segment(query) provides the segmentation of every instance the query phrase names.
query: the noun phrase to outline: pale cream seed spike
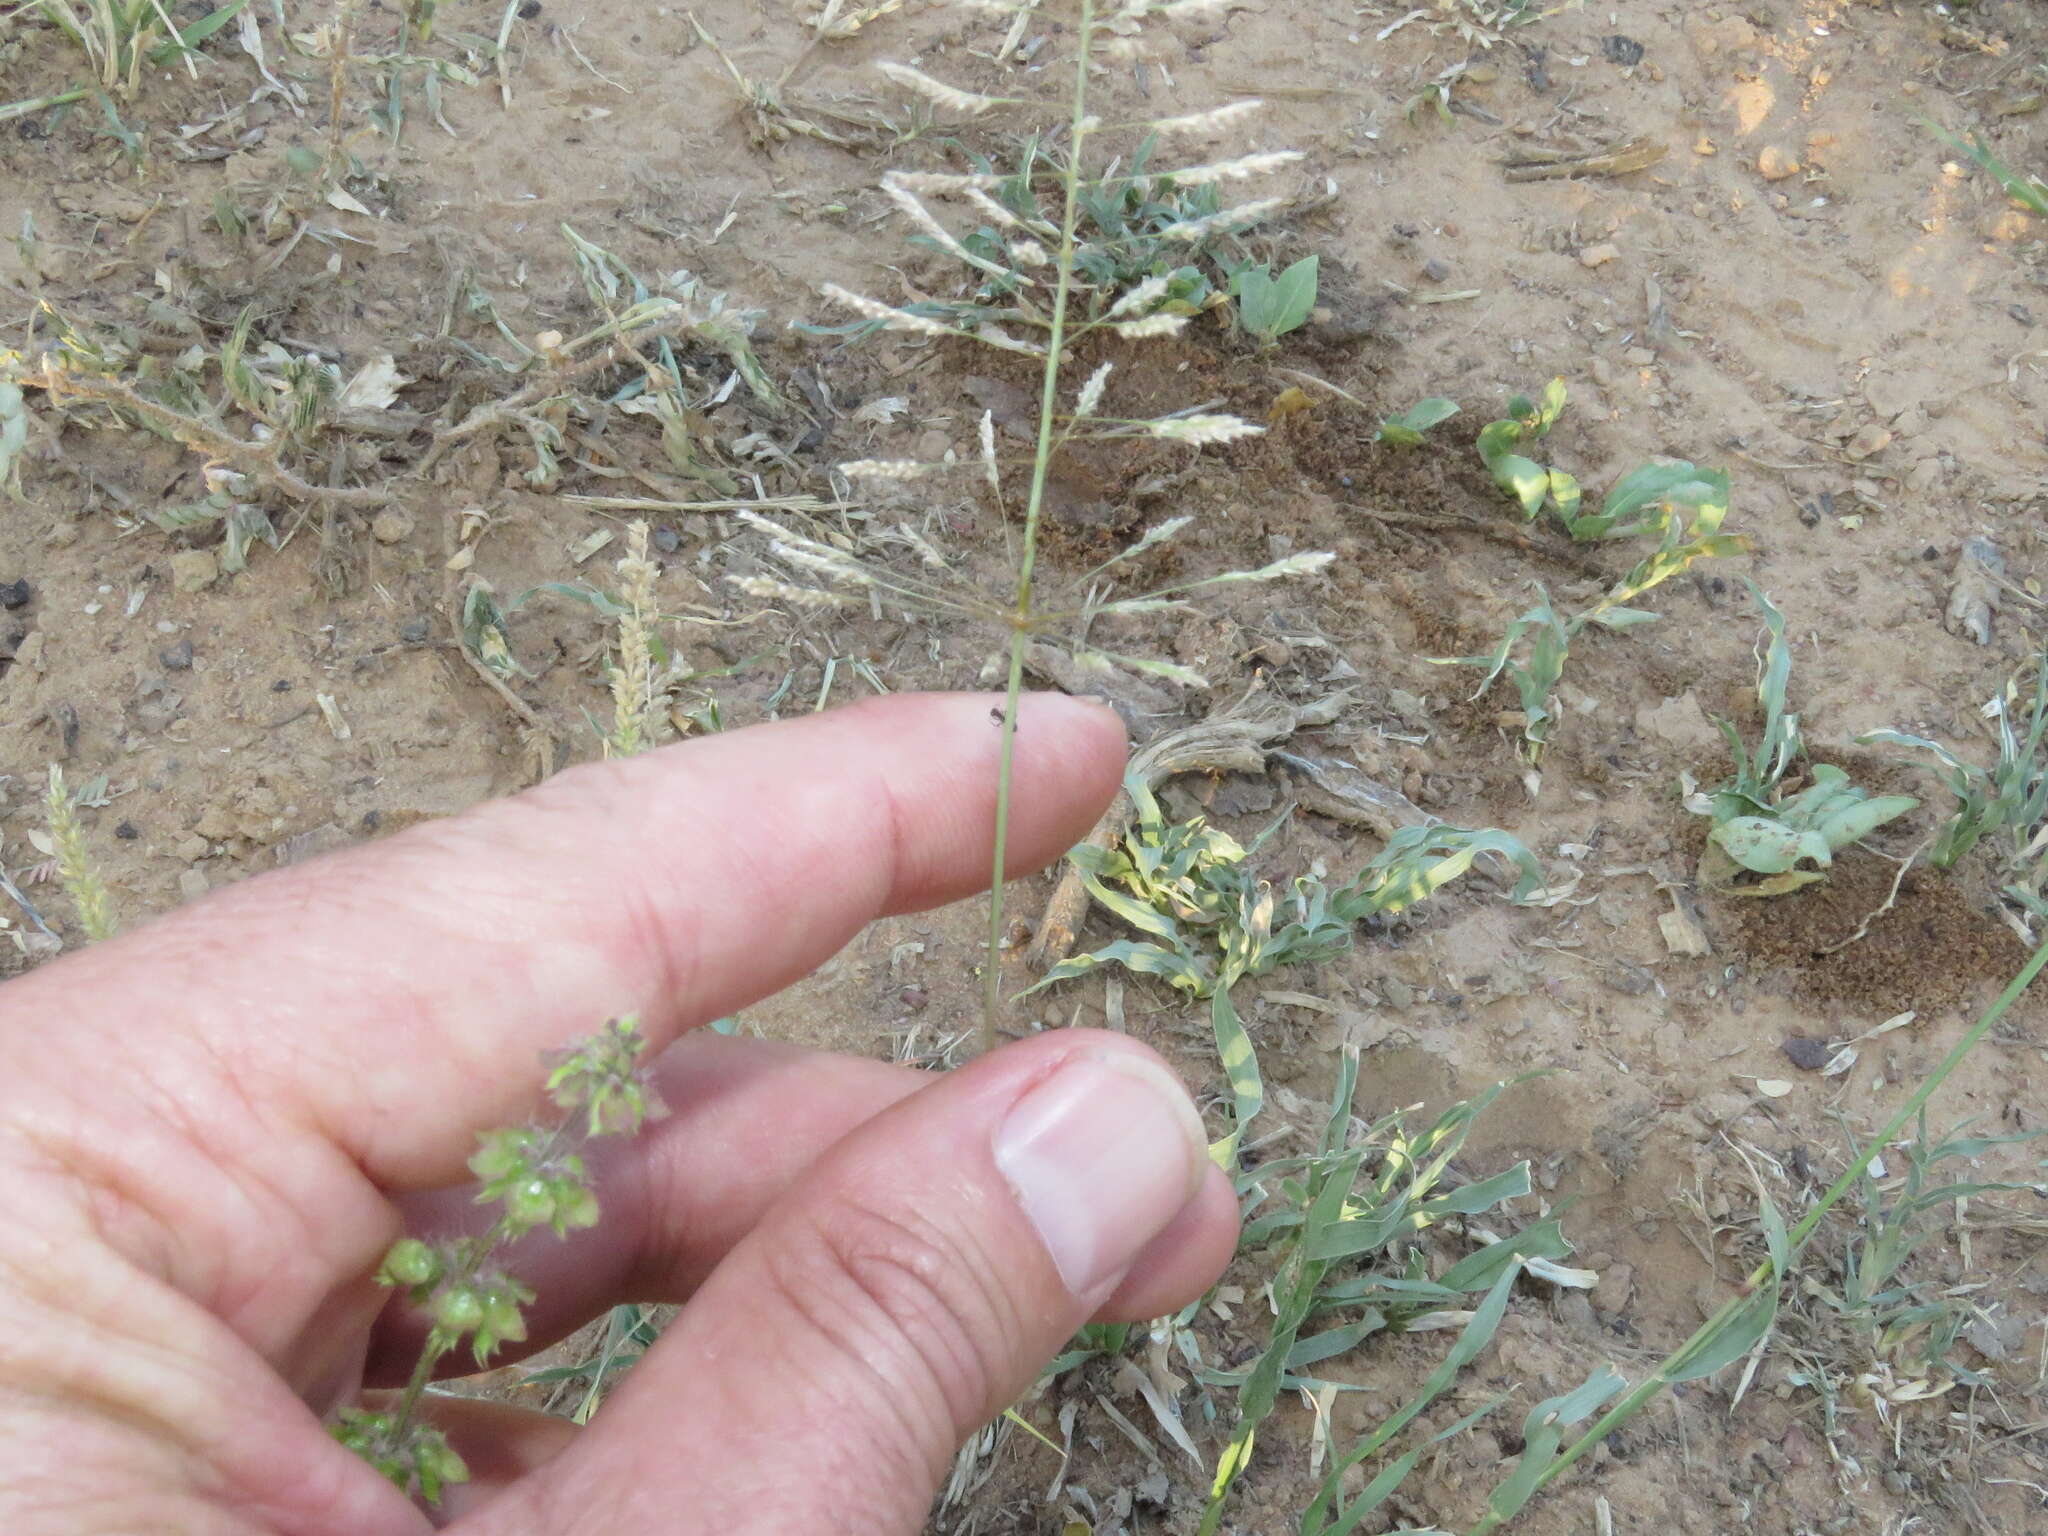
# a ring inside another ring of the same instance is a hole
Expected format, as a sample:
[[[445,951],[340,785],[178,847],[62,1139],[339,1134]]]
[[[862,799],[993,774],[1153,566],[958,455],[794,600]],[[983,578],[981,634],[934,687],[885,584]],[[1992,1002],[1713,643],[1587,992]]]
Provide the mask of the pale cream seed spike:
[[[1205,132],[1227,125],[1262,109],[1267,104],[1260,98],[1245,98],[1202,111],[1154,120],[1146,125],[1152,132],[1164,134]]]
[[[1000,227],[1007,229],[1023,229],[1027,227],[1022,220],[979,187],[960,188],[962,197]]]
[[[771,552],[788,564],[815,571],[829,578],[858,586],[866,586],[873,583],[875,577],[848,556],[823,553],[816,550],[778,542],[771,545]]]
[[[1152,435],[1197,446],[1219,444],[1263,434],[1264,428],[1237,417],[1218,413],[1206,413],[1154,421],[1147,424],[1147,429]]]
[[[1042,345],[1014,337],[1000,327],[992,325],[983,325],[972,333],[975,339],[999,348],[1030,356],[1043,357],[1047,349]]]
[[[868,459],[843,462],[836,466],[840,473],[850,479],[885,480],[898,481],[915,479],[945,467],[925,461],[901,459],[897,460]]]
[[[1256,152],[1230,160],[1208,163],[1156,173],[1180,186],[1204,185],[1225,180],[1242,179],[1271,172],[1305,159],[1304,153],[1296,150]]]
[[[965,90],[936,79],[910,66],[892,61],[881,61],[875,67],[893,81],[941,106],[969,115],[978,115],[1003,104],[1000,99]]]
[[[948,563],[936,547],[923,535],[906,522],[900,522],[897,526],[898,531],[927,567],[941,570],[948,569]]]
[[[1107,315],[1112,319],[1146,309],[1166,294],[1170,280],[1165,276],[1154,276],[1147,278],[1121,296],[1110,308]]]
[[[994,174],[892,171],[887,174],[909,190],[924,194],[941,195],[999,186],[1002,179]]]
[[[1091,416],[1099,406],[1105,390],[1108,378],[1115,364],[1106,360],[1094,370],[1081,388],[1076,401],[1075,416],[1079,419]]]
[[[1256,223],[1287,207],[1288,200],[1284,198],[1266,198],[1235,205],[1199,219],[1179,221],[1160,230],[1163,237],[1190,242],[1206,238],[1212,234],[1236,227]]]
[[[1185,326],[1187,317],[1173,314],[1155,314],[1135,321],[1113,322],[1110,328],[1125,339],[1141,339],[1178,334]]]
[[[992,491],[999,495],[1001,490],[992,411],[984,410],[977,425],[984,473]]]
[[[882,180],[882,190],[907,218],[943,249],[960,261],[995,276],[1004,277],[1018,276],[999,264],[969,251],[939,222],[913,193],[886,174]]]
[[[847,596],[815,588],[804,588],[758,576],[729,576],[727,580],[745,594],[763,600],[784,602],[799,607],[816,609],[845,607],[852,601]]]
[[[881,320],[887,329],[933,335],[952,335],[954,328],[936,320],[893,307],[850,291],[836,284],[826,283],[819,290],[825,297],[869,318]]]

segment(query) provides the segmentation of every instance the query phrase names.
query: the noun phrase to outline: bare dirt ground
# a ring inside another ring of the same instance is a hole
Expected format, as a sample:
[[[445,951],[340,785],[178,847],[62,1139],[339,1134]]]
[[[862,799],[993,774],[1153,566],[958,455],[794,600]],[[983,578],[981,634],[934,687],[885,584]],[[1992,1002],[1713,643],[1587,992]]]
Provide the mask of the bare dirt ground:
[[[1561,8],[1486,47],[1420,9],[1226,6],[1104,73],[1103,90],[1127,116],[1194,110],[1248,91],[1269,100],[1256,141],[1307,150],[1282,248],[1322,253],[1328,312],[1270,357],[1200,327],[1134,367],[1139,408],[1220,399],[1257,420],[1305,373],[1336,386],[1253,442],[1197,460],[1072,462],[1055,488],[1051,568],[1078,571],[1114,533],[1177,511],[1201,518],[1179,566],[1196,574],[1316,548],[1339,556],[1324,577],[1161,623],[1145,643],[1212,678],[1209,694],[1150,684],[1121,698],[1140,737],[1201,716],[1254,684],[1296,700],[1350,693],[1340,720],[1302,743],[1354,762],[1455,824],[1504,826],[1580,881],[1570,902],[1524,910],[1470,885],[1274,988],[1322,1005],[1240,996],[1285,1125],[1317,1124],[1342,1044],[1364,1051],[1358,1114],[1454,1099],[1533,1070],[1483,1121],[1460,1166],[1484,1174],[1525,1156],[1599,1286],[1587,1296],[1530,1283],[1454,1399],[1508,1406],[1434,1456],[1389,1512],[1400,1525],[1470,1525],[1533,1404],[1608,1360],[1637,1377],[1700,1322],[1756,1256],[1751,1163],[1796,1210],[1944,1053],[2025,956],[1979,869],[1915,870],[1857,943],[1932,811],[1890,827],[1822,888],[1766,903],[1718,902],[1693,888],[1700,823],[1680,807],[1679,774],[1723,771],[1711,715],[1747,710],[1758,619],[1737,575],[1757,580],[1791,618],[1794,698],[1818,754],[1926,793],[1933,784],[1845,744],[1887,724],[1990,753],[1978,708],[2035,649],[2036,605],[2014,593],[1982,647],[1941,622],[1961,540],[1988,533],[2018,584],[2044,570],[2044,234],[1921,125],[1982,126],[2009,165],[2048,167],[2039,102],[2048,10],[2014,0],[1958,8],[1802,0]],[[761,316],[755,346],[794,404],[778,413],[736,391],[690,424],[731,495],[825,495],[837,460],[973,451],[975,420],[1022,377],[962,348],[817,337],[823,281],[900,301],[924,275],[874,185],[882,168],[944,165],[946,127],[921,131],[872,63],[903,58],[975,88],[1056,92],[1063,29],[1048,19],[1028,64],[992,62],[1001,23],[917,3],[822,43],[783,5],[705,0],[693,20],[787,110],[760,111],[681,8],[544,2],[520,13],[507,80],[443,89],[446,132],[416,99],[397,149],[367,121],[385,77],[355,67],[342,90],[353,210],[309,195],[290,154],[329,144],[329,81],[262,22],[271,68],[304,77],[297,102],[224,46],[199,77],[155,80],[127,116],[147,135],[140,169],[87,111],[0,124],[0,227],[38,237],[0,250],[0,298],[15,342],[38,301],[168,350],[218,341],[251,303],[267,335],[354,368],[391,353],[406,424],[336,460],[337,482],[391,484],[382,517],[276,503],[283,546],[201,586],[179,551],[217,546],[217,527],[166,536],[145,514],[202,495],[197,456],[149,434],[40,420],[0,532],[0,579],[33,589],[0,623],[0,858],[29,876],[44,764],[110,783],[88,829],[128,923],[253,871],[453,811],[595,749],[606,626],[591,609],[544,595],[511,617],[515,704],[487,685],[456,639],[462,590],[602,578],[618,547],[574,563],[623,513],[564,496],[717,499],[673,475],[646,420],[587,420],[553,485],[517,434],[478,434],[414,477],[428,437],[494,389],[472,349],[506,351],[468,296],[482,291],[519,338],[592,324],[562,224],[651,276],[682,268]],[[1830,1422],[1789,1349],[1770,1351],[1732,1412],[1737,1371],[1682,1388],[1610,1441],[1513,1527],[1540,1536],[1592,1529],[1602,1499],[1618,1532],[2016,1532],[2048,1526],[2043,1231],[2038,1208],[2011,1195],[1974,1202],[1913,1272],[1980,1310],[1961,1353],[1986,1383],[1899,1405],[1851,1393]],[[1751,556],[1701,567],[1656,593],[1662,624],[1575,645],[1557,738],[1533,796],[1496,712],[1422,657],[1485,650],[1539,579],[1563,597],[1594,595],[1626,560],[1517,523],[1469,449],[1507,395],[1563,375],[1573,400],[1547,451],[1594,486],[1658,453],[1729,468]],[[748,536],[725,516],[653,509],[664,591],[728,726],[889,689],[976,686],[996,637],[927,622],[806,620],[738,598],[723,575],[752,568]],[[1048,1386],[1021,1412],[1073,1452],[1069,1465],[1021,1432],[996,1433],[933,1529],[1191,1531],[1209,1478],[1162,1438],[1138,1446],[1108,1411],[1148,1420],[1094,1365]],[[972,1025],[981,914],[967,908],[879,925],[812,981],[746,1016],[749,1028],[841,1049],[939,1062]],[[1948,1086],[1934,1117],[2006,1132],[2040,1128],[2044,1005],[2026,1000]],[[1267,1428],[1227,1526],[1291,1531],[1314,1483],[1315,1414],[1292,1396]],[[1341,1446],[1399,1405],[1441,1357],[1441,1335],[1374,1340],[1320,1370],[1365,1389],[1339,1396],[1328,1438]],[[1378,846],[1356,828],[1300,811],[1260,855],[1264,872],[1354,871]],[[1669,152],[1631,175],[1508,183],[1499,162],[1513,151],[1596,147],[1644,136]],[[1283,776],[1181,780],[1168,804],[1256,832],[1294,798]],[[1203,1020],[1134,983],[1123,1016],[1213,1093],[1223,1088]],[[1257,1339],[1265,1276],[1250,1257],[1230,1276],[1246,1299],[1201,1324],[1210,1360],[1239,1364]],[[0,43],[0,100],[39,93],[71,66],[48,35],[20,29]],[[914,508],[957,560],[1000,568],[990,515],[966,498]],[[1435,393],[1466,407],[1422,451],[1373,445],[1378,415]],[[1788,1037],[1846,1040],[1911,1010],[1836,1077],[1788,1060]],[[1102,1021],[1103,989],[1084,984],[1033,998],[1017,1027]],[[1229,1432],[1230,1397],[1182,1402],[1207,1459]],[[1711,954],[1673,955],[1657,920],[1676,906],[1703,924]],[[495,34],[499,7],[445,3],[442,35]],[[392,12],[358,14],[357,50],[388,50]],[[1461,62],[1447,122],[1417,96]],[[62,897],[27,886],[61,930]]]

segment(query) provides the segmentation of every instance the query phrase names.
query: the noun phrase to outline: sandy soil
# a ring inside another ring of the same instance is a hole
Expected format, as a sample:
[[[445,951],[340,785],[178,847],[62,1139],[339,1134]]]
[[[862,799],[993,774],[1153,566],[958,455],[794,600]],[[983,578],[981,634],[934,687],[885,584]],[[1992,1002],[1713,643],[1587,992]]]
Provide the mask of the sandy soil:
[[[1198,717],[1254,684],[1299,701],[1349,691],[1340,721],[1299,743],[1377,774],[1447,821],[1506,827],[1581,880],[1570,902],[1519,910],[1474,884],[1272,989],[1326,1000],[1318,1010],[1241,994],[1284,1125],[1315,1124],[1343,1043],[1365,1052],[1359,1114],[1455,1098],[1534,1070],[1482,1123],[1460,1166],[1481,1174],[1526,1156],[1600,1286],[1587,1297],[1531,1283],[1456,1397],[1508,1406],[1425,1465],[1391,1512],[1404,1525],[1469,1525],[1532,1404],[1607,1361],[1640,1375],[1714,1307],[1755,1251],[1749,1157],[1795,1207],[1928,1071],[2024,956],[1979,867],[1911,874],[1857,943],[1931,814],[1890,827],[1822,888],[1770,903],[1718,901],[1692,885],[1700,823],[1679,806],[1678,775],[1722,772],[1711,714],[1746,710],[1758,620],[1738,575],[1760,582],[1792,619],[1795,700],[1817,751],[1879,783],[1933,786],[1846,743],[1887,724],[1990,753],[1978,707],[2032,651],[2036,604],[2017,592],[1983,647],[1942,624],[1960,541],[1989,534],[2018,584],[2042,569],[2044,234],[1920,125],[1983,126],[2008,164],[2048,167],[2038,105],[2048,12],[2010,0],[1960,10],[1819,0],[1562,9],[1486,47],[1433,19],[1322,3],[1224,8],[1105,72],[1104,97],[1130,117],[1196,109],[1248,90],[1269,99],[1256,142],[1306,150],[1281,248],[1322,253],[1330,312],[1267,358],[1208,328],[1126,360],[1131,413],[1218,397],[1257,419],[1308,373],[1374,409],[1323,392],[1260,439],[1195,462],[1117,453],[1062,466],[1048,560],[1057,576],[1167,510],[1199,515],[1180,570],[1228,570],[1296,548],[1336,552],[1326,577],[1139,631],[1133,643],[1209,673],[1210,693],[1152,686],[1122,696],[1141,735]],[[579,568],[574,554],[620,515],[563,495],[675,497],[678,485],[645,418],[595,419],[555,485],[536,490],[523,438],[481,433],[417,477],[428,429],[501,390],[468,349],[508,350],[464,295],[481,290],[518,337],[591,324],[562,223],[651,276],[684,268],[760,315],[755,344],[797,406],[777,412],[736,391],[691,425],[745,495],[827,494],[826,469],[846,457],[973,452],[975,419],[1023,376],[967,349],[815,337],[827,280],[895,301],[921,276],[874,185],[882,167],[945,164],[942,129],[919,132],[873,61],[908,58],[971,87],[1054,92],[1066,34],[1048,21],[1030,67],[992,63],[999,25],[916,3],[822,44],[784,6],[705,0],[695,17],[750,80],[779,82],[782,115],[750,107],[682,9],[546,2],[517,24],[508,87],[444,88],[445,132],[415,95],[400,148],[367,123],[384,76],[362,63],[344,84],[354,213],[311,196],[289,156],[329,144],[328,79],[303,59],[298,103],[225,47],[197,82],[167,75],[128,114],[148,135],[140,170],[87,112],[0,125],[0,227],[39,235],[0,254],[11,339],[39,300],[167,350],[218,340],[251,303],[264,333],[354,368],[391,353],[419,426],[363,441],[335,474],[394,491],[382,519],[275,502],[283,549],[255,548],[246,571],[183,591],[171,558],[219,534],[164,535],[145,514],[202,495],[197,457],[144,432],[39,426],[0,531],[0,581],[32,585],[1,617],[0,856],[18,880],[35,871],[36,781],[48,761],[109,786],[89,832],[130,923],[246,873],[453,811],[595,750],[606,628],[590,608],[542,596],[513,616],[517,711],[463,658],[453,622],[465,580],[480,573],[501,593],[603,575],[616,545]],[[1914,1271],[1983,1310],[1963,1354],[1991,1385],[1901,1407],[1846,1400],[1833,1427],[1776,1351],[1732,1414],[1733,1373],[1683,1388],[1616,1437],[1514,1528],[1542,1535],[1591,1529],[1598,1497],[1622,1532],[2017,1532],[2046,1519],[2040,1217],[2012,1198],[1977,1203]],[[1597,487],[1655,453],[1728,467],[1750,556],[1693,571],[1655,594],[1663,623],[1574,647],[1557,737],[1533,796],[1497,712],[1421,657],[1484,650],[1538,581],[1582,599],[1626,568],[1627,556],[1518,527],[1470,453],[1472,435],[1506,397],[1558,374],[1573,393],[1548,455]],[[750,537],[724,516],[654,511],[665,595],[729,725],[887,689],[974,685],[995,638],[920,621],[805,622],[737,600],[722,575],[752,568]],[[1089,1366],[1023,1408],[1050,1435],[1071,1406],[1073,1459],[1049,1504],[1057,1457],[1021,1433],[999,1432],[933,1529],[1191,1531],[1208,1478],[1162,1440],[1142,1450],[1112,1423],[1110,1374]],[[848,1050],[940,1061],[972,1023],[980,914],[968,908],[878,925],[813,981],[747,1015],[750,1028]],[[2038,1129],[2044,1011],[2028,1000],[1950,1083],[1936,1121]],[[1264,1436],[1230,1522],[1246,1533],[1291,1529],[1312,1485],[1313,1414],[1290,1398]],[[1442,1337],[1416,1334],[1330,1362],[1340,1444],[1401,1403],[1441,1357]],[[1507,183],[1502,158],[1645,137],[1669,153],[1629,176]],[[1356,869],[1378,841],[1305,811],[1260,856],[1266,873]],[[1170,804],[1254,832],[1293,798],[1283,777],[1182,780]],[[1205,1024],[1134,983],[1125,1020],[1220,1092]],[[988,511],[964,498],[914,509],[962,566],[994,574],[1002,556]],[[1466,407],[1423,451],[1374,446],[1378,414],[1433,393]],[[0,45],[0,100],[45,90],[64,62],[49,37],[20,29]],[[1210,1360],[1238,1364],[1259,1336],[1261,1271],[1240,1260],[1244,1304],[1200,1326]],[[1795,1066],[1788,1037],[1846,1039],[1912,1010],[1838,1077]],[[1076,985],[1017,1027],[1102,1020],[1101,986]],[[496,27],[498,7],[443,5],[443,52]],[[1657,923],[1676,904],[1703,924],[1711,954],[1674,956]],[[1228,1435],[1229,1399],[1183,1400],[1206,1457]],[[1448,121],[1410,102],[1460,62]],[[391,12],[358,17],[358,52],[389,51]],[[222,198],[250,216],[244,235],[218,227]],[[795,116],[848,142],[780,133]],[[62,896],[26,888],[62,931]]]

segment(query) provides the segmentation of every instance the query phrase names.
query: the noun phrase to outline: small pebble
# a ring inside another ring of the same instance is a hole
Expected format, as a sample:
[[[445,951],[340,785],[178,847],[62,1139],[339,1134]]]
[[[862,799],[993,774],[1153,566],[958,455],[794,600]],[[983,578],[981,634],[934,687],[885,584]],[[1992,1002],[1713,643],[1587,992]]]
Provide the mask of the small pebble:
[[[1767,145],[1759,153],[1757,164],[1759,171],[1767,181],[1780,181],[1798,174],[1801,168],[1799,161],[1790,152],[1778,145]]]
[[[210,882],[203,871],[195,867],[181,871],[178,881],[182,897],[187,900],[194,900],[207,894],[210,888]]]
[[[663,525],[654,529],[651,536],[653,545],[660,554],[673,554],[679,549],[681,541],[680,536],[673,527]]]
[[[1624,361],[1633,366],[1646,367],[1654,365],[1658,358],[1653,350],[1643,347],[1630,347],[1623,354]]]
[[[416,617],[407,621],[398,628],[398,635],[401,642],[410,645],[419,645],[427,642],[431,631],[430,621],[425,617]]]
[[[1617,259],[1620,253],[1616,244],[1612,242],[1604,242],[1585,248],[1581,251],[1578,258],[1581,265],[1590,269],[1599,267]]]
[[[415,526],[413,518],[408,514],[396,508],[387,508],[376,515],[371,524],[371,534],[378,542],[386,544],[397,544],[409,537]]]
[[[26,606],[33,598],[33,588],[24,576],[11,583],[0,584],[0,609],[11,611],[18,610]]]
[[[117,839],[131,841],[138,839],[140,835],[139,829],[130,821],[124,820],[115,827],[114,834]]]
[[[212,585],[220,575],[217,557],[212,550],[199,549],[181,551],[171,557],[170,565],[174,586],[180,593],[194,593]]]
[[[1443,282],[1451,276],[1452,270],[1448,263],[1439,258],[1433,257],[1423,264],[1422,275],[1428,280],[1434,282]]]
[[[178,641],[175,645],[164,648],[159,651],[159,661],[167,671],[180,671],[189,670],[193,664],[194,650],[191,639],[187,637]]]

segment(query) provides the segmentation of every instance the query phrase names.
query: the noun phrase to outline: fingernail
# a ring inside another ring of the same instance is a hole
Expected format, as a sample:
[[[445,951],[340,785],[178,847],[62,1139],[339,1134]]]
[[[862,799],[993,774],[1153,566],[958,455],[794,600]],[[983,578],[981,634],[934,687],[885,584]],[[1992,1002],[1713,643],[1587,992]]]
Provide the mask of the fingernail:
[[[1090,1051],[1077,1054],[1013,1105],[994,1137],[994,1158],[1048,1250],[1071,1293],[1093,1298],[1121,1277],[1146,1244],[1178,1214],[1198,1188],[1207,1154],[1202,1122],[1182,1085],[1161,1064],[1118,1052]]]

